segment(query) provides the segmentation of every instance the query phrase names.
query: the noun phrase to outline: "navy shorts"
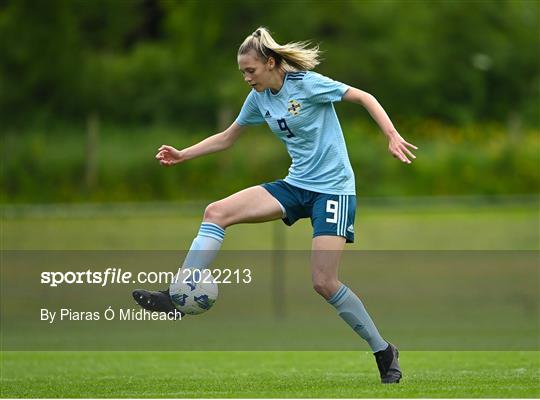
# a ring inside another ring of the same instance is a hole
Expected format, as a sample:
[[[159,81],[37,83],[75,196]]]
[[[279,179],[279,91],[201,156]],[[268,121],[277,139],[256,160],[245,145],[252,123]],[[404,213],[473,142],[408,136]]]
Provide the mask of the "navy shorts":
[[[319,193],[299,188],[289,184],[282,180],[260,185],[265,188],[284,208],[286,215],[283,219],[284,223],[290,226],[300,219],[310,217],[313,228],[313,237],[324,235],[337,236],[345,237],[347,243],[354,243],[354,224],[356,205],[356,195],[338,195]]]

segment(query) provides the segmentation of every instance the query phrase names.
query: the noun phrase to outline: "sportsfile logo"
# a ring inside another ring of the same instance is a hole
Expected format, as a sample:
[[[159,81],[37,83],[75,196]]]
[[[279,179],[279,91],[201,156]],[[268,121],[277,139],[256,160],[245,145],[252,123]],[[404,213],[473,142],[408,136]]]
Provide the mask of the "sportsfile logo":
[[[162,283],[171,282],[174,278],[174,273],[170,272],[147,272],[143,271],[138,273],[135,281],[133,278],[133,273],[129,271],[123,271],[122,268],[110,267],[103,271],[93,271],[89,269],[85,271],[69,271],[65,272],[57,271],[45,271],[41,273],[41,283],[52,287],[56,287],[62,284],[95,284],[103,286],[110,284],[148,283]]]
[[[85,271],[42,271],[41,276],[40,283],[52,287],[57,287],[65,284],[69,285],[80,284],[98,285],[103,287],[112,284],[166,284],[177,283],[180,279],[182,283],[242,283],[247,284],[252,282],[252,275],[251,268],[219,268],[214,269],[180,268],[176,273],[164,271],[141,271],[134,275],[131,271],[126,271],[121,268],[114,267],[110,267],[103,271],[95,271],[88,269]]]

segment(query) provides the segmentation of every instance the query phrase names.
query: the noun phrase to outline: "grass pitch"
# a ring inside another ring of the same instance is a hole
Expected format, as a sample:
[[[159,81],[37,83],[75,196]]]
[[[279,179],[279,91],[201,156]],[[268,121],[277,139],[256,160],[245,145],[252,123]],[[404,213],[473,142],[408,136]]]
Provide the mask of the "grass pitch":
[[[40,397],[51,398],[106,397],[123,398],[200,397],[219,398],[236,397],[247,398],[266,397],[270,398],[307,397],[344,398],[369,397],[539,397],[540,393],[539,352],[437,352],[403,352],[400,358],[405,377],[399,385],[381,385],[378,380],[376,366],[372,355],[367,352],[56,352],[4,352],[2,356],[1,397]]]

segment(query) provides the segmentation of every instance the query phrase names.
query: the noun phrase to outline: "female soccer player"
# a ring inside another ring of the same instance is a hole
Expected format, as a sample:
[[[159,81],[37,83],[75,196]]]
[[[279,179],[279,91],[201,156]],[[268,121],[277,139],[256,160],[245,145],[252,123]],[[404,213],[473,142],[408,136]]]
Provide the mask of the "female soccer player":
[[[338,280],[338,264],[344,244],[354,242],[355,196],[355,180],[348,156],[343,135],[333,103],[344,100],[360,104],[366,108],[388,139],[390,154],[408,165],[415,157],[409,149],[418,149],[401,137],[384,110],[373,96],[363,91],[328,78],[312,71],[319,63],[319,51],[317,47],[311,48],[304,42],[278,45],[266,28],[261,27],[245,39],[238,51],[238,64],[245,81],[252,88],[236,120],[229,128],[181,151],[169,145],[161,145],[156,156],[162,166],[171,166],[204,155],[227,149],[235,142],[247,126],[266,123],[285,145],[292,159],[292,164],[285,179],[248,188],[211,204],[206,208],[200,229],[190,248],[183,266],[208,267],[222,244],[226,228],[234,224],[262,222],[281,219],[289,226],[301,218],[311,218],[313,229],[311,268],[314,289],[336,309],[342,319],[360,336],[366,340],[374,353],[382,383],[398,383],[402,376],[398,362],[398,349],[382,338],[359,298],[346,286]],[[137,289],[132,295],[140,305],[148,310],[169,312],[175,309],[167,291],[153,292]]]

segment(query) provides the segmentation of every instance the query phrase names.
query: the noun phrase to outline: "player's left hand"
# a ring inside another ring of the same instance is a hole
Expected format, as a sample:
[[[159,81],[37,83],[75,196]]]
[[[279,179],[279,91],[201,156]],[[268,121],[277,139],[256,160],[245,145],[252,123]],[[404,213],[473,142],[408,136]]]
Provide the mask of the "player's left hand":
[[[410,164],[412,161],[408,158],[416,159],[416,156],[408,149],[410,148],[416,150],[419,148],[405,140],[396,132],[390,135],[389,142],[389,150],[392,155],[396,158],[405,163]]]

